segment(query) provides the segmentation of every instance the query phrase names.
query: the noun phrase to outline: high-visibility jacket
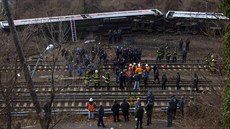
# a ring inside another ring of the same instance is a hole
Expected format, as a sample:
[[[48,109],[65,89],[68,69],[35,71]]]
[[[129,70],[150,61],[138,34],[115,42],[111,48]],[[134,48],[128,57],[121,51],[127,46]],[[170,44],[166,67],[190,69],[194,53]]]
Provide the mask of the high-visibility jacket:
[[[84,79],[84,83],[87,84],[88,84],[90,79],[88,74],[86,75],[85,75]]]
[[[108,84],[110,83],[110,77],[107,76],[105,79],[105,83]]]
[[[136,70],[137,75],[138,74],[142,74],[143,70],[141,67],[138,67]]]
[[[87,105],[87,109],[92,112],[92,111],[96,111],[96,103],[94,102],[88,102]]]
[[[94,76],[94,83],[99,83],[100,81],[100,75],[97,73],[95,73]]]

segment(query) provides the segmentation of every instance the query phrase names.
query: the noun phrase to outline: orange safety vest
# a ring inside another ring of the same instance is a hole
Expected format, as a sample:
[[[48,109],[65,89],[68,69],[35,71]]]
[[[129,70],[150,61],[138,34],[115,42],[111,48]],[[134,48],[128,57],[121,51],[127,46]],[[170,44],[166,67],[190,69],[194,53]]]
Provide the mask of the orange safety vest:
[[[96,110],[95,105],[95,103],[92,104],[92,105],[88,103],[88,108],[87,109],[92,112],[93,111],[95,111]]]
[[[141,67],[139,67],[136,69],[136,73],[141,74],[142,74],[143,70]]]

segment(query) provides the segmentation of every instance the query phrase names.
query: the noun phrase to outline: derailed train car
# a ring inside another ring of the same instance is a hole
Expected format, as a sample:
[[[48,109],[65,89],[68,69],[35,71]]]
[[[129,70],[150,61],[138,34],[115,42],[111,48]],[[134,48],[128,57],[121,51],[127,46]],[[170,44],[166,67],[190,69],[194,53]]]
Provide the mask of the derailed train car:
[[[121,11],[113,12],[95,13],[74,15],[62,16],[51,17],[37,18],[28,19],[14,20],[14,23],[17,29],[20,29],[29,26],[42,26],[44,32],[50,32],[50,28],[52,28],[52,35],[58,36],[58,33],[63,32],[73,41],[76,41],[79,35],[85,32],[94,32],[98,33],[103,34],[107,32],[111,29],[120,29],[124,32],[140,31],[155,32],[185,32],[189,33],[196,34],[200,32],[207,33],[210,29],[214,29],[222,31],[224,27],[224,23],[229,19],[221,13],[199,12],[177,11],[168,11],[165,16],[160,10],[156,9],[147,9],[145,10],[141,10]],[[9,26],[7,21],[1,21],[0,26],[2,30],[9,30]]]
[[[210,33],[211,31],[215,33],[220,33],[224,31],[225,25],[228,19],[223,13],[205,12],[196,12],[178,11],[168,11],[165,17],[167,23],[166,26],[167,29],[176,32],[174,31],[181,32],[185,32],[193,34],[201,33],[206,34]]]

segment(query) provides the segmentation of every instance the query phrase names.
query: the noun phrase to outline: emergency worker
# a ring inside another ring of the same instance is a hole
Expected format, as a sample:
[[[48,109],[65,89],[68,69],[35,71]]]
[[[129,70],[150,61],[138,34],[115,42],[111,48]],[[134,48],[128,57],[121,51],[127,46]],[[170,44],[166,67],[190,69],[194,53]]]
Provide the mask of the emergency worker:
[[[168,122],[167,127],[171,127],[172,126],[173,116],[173,102],[170,101],[169,104],[167,111],[167,120]]]
[[[94,119],[94,113],[96,110],[96,104],[93,100],[93,98],[90,98],[88,104],[87,102],[86,107],[88,111],[88,119]]]
[[[198,76],[195,72],[193,78],[193,87],[192,91],[194,91],[195,88],[197,92],[198,90]]]
[[[180,73],[178,72],[177,71],[176,78],[176,86],[178,91],[181,87],[180,86],[180,81],[181,81],[180,77]]]
[[[84,77],[84,83],[87,89],[89,88],[89,83],[90,79],[89,72],[87,72]]]
[[[119,116],[119,112],[120,106],[116,100],[114,100],[114,104],[112,106],[111,110],[113,113],[114,122],[120,122]]]
[[[165,90],[166,88],[166,84],[168,80],[166,75],[167,74],[163,73],[162,78],[162,90]]]
[[[169,50],[167,50],[166,55],[166,62],[169,63],[170,61],[171,54]]]
[[[95,70],[95,72],[93,76],[94,80],[94,83],[95,89],[100,88],[100,73],[99,75],[98,70]]]
[[[107,87],[107,90],[109,90],[110,78],[109,72],[106,72],[105,78],[105,82]]]
[[[175,49],[172,55],[172,61],[173,63],[177,62],[177,53],[176,49]]]
[[[124,99],[121,105],[122,113],[123,111],[124,120],[125,122],[129,121],[129,112],[130,106],[128,102],[127,103],[126,99]]]
[[[147,117],[147,126],[148,126],[153,123],[151,121],[153,110],[153,103],[152,99],[149,99],[147,104],[145,105],[145,109]]]
[[[209,65],[210,68],[210,71],[215,74],[216,72],[217,61],[213,58],[210,63],[210,67]]]

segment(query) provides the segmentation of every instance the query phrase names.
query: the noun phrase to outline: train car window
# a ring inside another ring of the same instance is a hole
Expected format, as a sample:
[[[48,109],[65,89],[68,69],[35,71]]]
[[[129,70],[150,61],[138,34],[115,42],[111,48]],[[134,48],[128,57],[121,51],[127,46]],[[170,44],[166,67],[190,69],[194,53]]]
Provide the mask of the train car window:
[[[88,17],[85,15],[81,15],[84,19]]]

